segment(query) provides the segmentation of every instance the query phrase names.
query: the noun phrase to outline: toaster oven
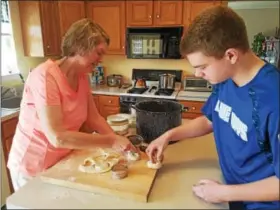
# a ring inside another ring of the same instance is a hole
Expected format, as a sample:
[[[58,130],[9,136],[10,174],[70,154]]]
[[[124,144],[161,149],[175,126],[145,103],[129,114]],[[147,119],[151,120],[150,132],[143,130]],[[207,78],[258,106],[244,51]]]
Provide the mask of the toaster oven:
[[[206,92],[212,92],[212,86],[208,81],[201,78],[193,77],[186,77],[183,81],[183,88],[185,91],[189,91]]]

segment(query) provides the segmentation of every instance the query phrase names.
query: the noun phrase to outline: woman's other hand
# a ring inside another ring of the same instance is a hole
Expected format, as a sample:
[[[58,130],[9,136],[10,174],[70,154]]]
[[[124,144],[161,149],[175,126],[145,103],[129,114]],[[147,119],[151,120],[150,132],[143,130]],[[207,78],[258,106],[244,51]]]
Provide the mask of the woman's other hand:
[[[129,139],[123,136],[117,135],[115,135],[115,140],[112,147],[116,150],[119,151],[123,152],[128,151],[133,151],[137,152],[137,150],[134,146],[129,140]]]

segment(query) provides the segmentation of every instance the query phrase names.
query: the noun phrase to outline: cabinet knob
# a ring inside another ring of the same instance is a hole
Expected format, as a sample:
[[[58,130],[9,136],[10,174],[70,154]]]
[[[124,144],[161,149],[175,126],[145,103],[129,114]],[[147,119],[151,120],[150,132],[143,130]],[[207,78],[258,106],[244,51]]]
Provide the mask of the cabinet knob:
[[[158,18],[161,16],[157,15],[155,16]]]
[[[109,103],[112,103],[111,99],[110,101],[109,99]]]
[[[149,15],[149,19],[153,18],[151,17],[153,16]]]
[[[193,107],[192,106],[192,110],[195,110],[197,108]]]
[[[126,48],[124,47],[126,46],[122,46],[122,49]]]
[[[47,49],[51,48],[49,47],[51,46],[47,45]]]

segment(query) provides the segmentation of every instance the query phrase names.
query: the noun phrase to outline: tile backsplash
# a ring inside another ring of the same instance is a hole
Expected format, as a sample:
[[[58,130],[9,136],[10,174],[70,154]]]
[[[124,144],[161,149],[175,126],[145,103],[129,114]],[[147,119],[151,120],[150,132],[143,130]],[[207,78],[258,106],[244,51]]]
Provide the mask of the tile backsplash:
[[[174,59],[128,59],[124,56],[122,55],[116,56],[118,55],[106,55],[103,60],[103,64],[105,68],[105,76],[112,74],[119,74],[123,75],[126,79],[131,78],[132,70],[133,68],[150,69],[165,69],[171,70],[169,69],[183,70],[183,74],[193,74],[193,69],[190,65],[186,59],[182,59],[178,60]]]

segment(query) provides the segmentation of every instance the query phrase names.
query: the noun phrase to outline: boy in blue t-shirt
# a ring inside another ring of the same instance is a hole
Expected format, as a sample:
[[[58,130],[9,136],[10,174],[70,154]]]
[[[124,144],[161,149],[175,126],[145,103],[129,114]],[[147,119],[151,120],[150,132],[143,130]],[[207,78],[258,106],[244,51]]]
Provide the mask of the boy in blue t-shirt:
[[[205,201],[214,203],[229,202],[230,209],[262,209],[273,210],[280,209],[279,196],[279,159],[280,137],[279,106],[280,72],[276,67],[263,61],[252,52],[249,46],[246,29],[244,22],[234,11],[227,7],[217,6],[206,10],[196,17],[187,30],[181,42],[181,51],[195,69],[196,76],[204,78],[214,85],[214,90],[202,110],[204,115],[176,128],[169,130],[151,143],[146,151],[152,161],[156,158],[160,158],[169,141],[174,141],[204,135],[213,131],[220,164],[225,183],[223,184],[210,180],[203,180],[192,188],[194,193]]]

